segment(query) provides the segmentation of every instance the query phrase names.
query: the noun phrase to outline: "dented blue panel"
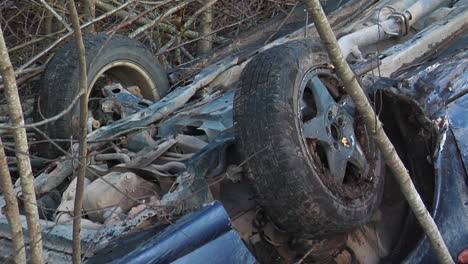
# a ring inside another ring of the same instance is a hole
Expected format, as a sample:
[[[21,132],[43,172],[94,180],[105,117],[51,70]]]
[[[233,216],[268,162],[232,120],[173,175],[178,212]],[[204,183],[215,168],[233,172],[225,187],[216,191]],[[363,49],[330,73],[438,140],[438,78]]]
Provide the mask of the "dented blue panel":
[[[215,202],[205,206],[198,211],[186,215],[147,241],[143,243],[124,257],[110,262],[111,263],[139,264],[158,263],[213,263],[214,258],[225,263],[255,263],[255,259],[248,250],[236,232],[232,230],[230,219],[221,203]]]

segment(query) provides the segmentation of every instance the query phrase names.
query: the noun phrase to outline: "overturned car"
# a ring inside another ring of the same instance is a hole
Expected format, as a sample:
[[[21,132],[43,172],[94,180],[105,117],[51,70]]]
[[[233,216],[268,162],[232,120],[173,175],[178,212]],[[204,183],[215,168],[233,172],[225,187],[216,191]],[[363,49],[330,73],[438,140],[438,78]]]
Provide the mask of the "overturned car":
[[[82,243],[87,263],[424,263],[436,263],[435,255],[391,176],[369,131],[336,75],[322,44],[314,34],[312,24],[281,37],[266,45],[247,43],[245,53],[228,54],[203,70],[189,83],[171,90],[164,71],[145,47],[136,41],[120,35],[99,35],[85,40],[90,67],[89,163],[83,204]],[[431,212],[454,259],[468,246],[468,228],[462,224],[468,222],[466,115],[466,72],[467,62],[465,28],[468,5],[463,1],[430,1],[424,5],[423,1],[345,1],[340,8],[328,14],[340,40],[341,47],[364,87],[399,155],[405,163],[426,205]],[[73,172],[78,164],[64,157],[56,162],[34,180],[39,203],[50,210],[41,211],[45,257],[52,263],[69,263],[71,256],[71,226],[76,184]],[[75,43],[70,43],[57,52],[43,73],[41,89],[36,102],[41,114],[34,118],[40,120],[56,115],[67,105],[71,105],[78,91]],[[74,133],[72,124],[75,115],[71,113],[44,128],[50,138],[65,138]],[[11,254],[10,236],[6,216],[0,219],[1,254],[7,261]],[[44,143],[36,150],[44,156],[56,157],[69,146],[76,153],[77,145]],[[417,24],[406,22],[405,11],[418,18]],[[357,9],[359,16],[342,17]],[[65,68],[68,75],[56,74]],[[400,38],[389,38],[393,35],[407,35]]]

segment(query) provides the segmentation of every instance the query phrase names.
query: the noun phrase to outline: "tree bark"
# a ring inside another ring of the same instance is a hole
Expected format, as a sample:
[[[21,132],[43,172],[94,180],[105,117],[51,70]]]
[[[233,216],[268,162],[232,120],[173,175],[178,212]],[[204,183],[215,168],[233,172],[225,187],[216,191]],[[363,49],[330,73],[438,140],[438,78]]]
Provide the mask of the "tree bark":
[[[86,21],[91,21],[95,19],[96,1],[94,0],[82,0],[84,1],[85,11],[85,15]],[[87,28],[83,31],[87,34],[91,35],[95,35],[96,33],[94,23]]]
[[[203,12],[201,16],[200,31],[200,35],[203,36],[208,35],[212,32],[213,16],[213,11],[212,6],[208,8]],[[212,36],[208,36],[204,39],[199,41],[198,44],[198,49],[199,55],[202,55],[208,53],[212,48]],[[204,5],[208,5],[210,2],[210,0],[203,0]]]
[[[74,0],[69,0],[69,7],[71,18],[76,40],[79,57],[79,64],[80,74],[79,83],[81,95],[80,102],[79,151],[79,164],[76,188],[76,194],[74,204],[73,217],[73,263],[77,264],[81,263],[81,240],[80,236],[81,228],[81,212],[85,178],[87,162],[87,140],[86,142],[87,132],[88,104],[87,81],[86,59],[84,43],[83,42],[79,19]]]
[[[5,199],[6,203],[6,211],[5,213],[9,223],[12,235],[14,260],[16,264],[22,263],[26,263],[26,254],[25,250],[24,239],[20,217],[17,198],[14,190],[9,170],[5,153],[2,142],[0,137],[0,189]]]
[[[52,15],[48,13],[48,14],[45,15],[45,25],[44,23],[45,29],[45,34],[47,35],[51,35],[52,33],[52,29],[53,15]],[[49,5],[53,2],[51,0],[47,0],[47,2]]]
[[[399,184],[400,188],[407,200],[412,210],[429,239],[441,263],[454,263],[439,231],[433,219],[426,208],[413,183],[407,170],[398,155],[393,145],[384,131],[382,125],[370,104],[365,94],[342,54],[334,34],[323,10],[319,0],[307,0],[306,3],[308,12],[310,13],[320,36],[326,47],[327,51],[339,77],[345,85],[345,90],[351,97],[355,103],[358,111],[364,118],[368,127],[371,128],[372,134],[396,180]]]
[[[43,264],[41,227],[40,225],[36,197],[34,187],[34,179],[29,158],[29,148],[25,128],[17,128],[13,130],[18,167],[21,180],[22,194],[30,239],[31,259],[33,263],[39,264]],[[9,115],[12,125],[20,127],[24,125],[24,117],[18,92],[14,70],[9,57],[1,28],[0,29],[0,71],[3,76],[4,85],[4,89],[9,109]]]

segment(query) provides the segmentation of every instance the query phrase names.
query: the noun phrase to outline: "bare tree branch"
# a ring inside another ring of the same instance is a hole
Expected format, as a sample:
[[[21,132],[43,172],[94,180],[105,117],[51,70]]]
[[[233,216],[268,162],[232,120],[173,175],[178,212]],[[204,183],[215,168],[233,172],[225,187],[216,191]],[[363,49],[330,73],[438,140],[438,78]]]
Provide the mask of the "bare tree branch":
[[[31,250],[32,262],[36,264],[43,264],[41,233],[41,228],[39,220],[38,211],[34,186],[34,179],[30,162],[29,157],[26,153],[30,153],[25,128],[18,128],[13,130],[16,149],[16,154],[19,172],[21,178],[22,194],[24,201],[25,212],[31,241],[30,246]],[[14,70],[9,57],[2,30],[0,28],[0,70],[3,76],[4,88],[9,109],[9,114],[11,122],[14,126],[20,126],[24,125],[24,118],[19,97]]]
[[[81,264],[81,240],[80,236],[81,228],[81,212],[84,189],[84,182],[86,173],[87,159],[87,144],[86,140],[87,134],[88,104],[87,82],[86,55],[78,16],[74,0],[69,0],[69,8],[71,16],[72,24],[75,34],[79,58],[79,83],[81,95],[80,105],[79,150],[79,166],[76,187],[73,216],[75,217],[73,223],[73,264]]]
[[[173,7],[168,10],[162,15],[158,16],[157,18],[153,20],[149,23],[139,28],[130,34],[129,37],[134,38],[148,29],[154,26],[160,22],[161,20],[174,13],[183,8],[190,3],[194,1],[193,0],[189,0],[181,3]],[[169,0],[168,3],[173,1],[174,0]]]
[[[5,153],[2,142],[0,137],[0,188],[5,199],[6,203],[6,214],[10,227],[12,233],[13,249],[15,263],[26,263],[26,254],[24,246],[24,240],[17,199],[14,190],[9,170]]]
[[[62,117],[71,111],[75,105],[77,101],[81,98],[82,92],[80,91],[78,95],[74,98],[70,105],[66,106],[68,107],[56,115],[54,116],[35,123],[27,124],[20,126],[12,126],[0,125],[0,129],[7,129],[28,128],[32,128],[44,125],[51,122],[55,121]]]
[[[120,24],[113,30],[113,32],[117,32],[117,31],[129,26],[130,25],[131,25],[142,18],[146,15],[156,10],[169,4],[170,3],[177,1],[178,0],[167,0],[161,3],[160,3],[154,7],[147,10],[143,12],[126,23]],[[148,23],[152,23],[155,21],[151,21]],[[150,25],[148,28],[151,27]]]
[[[60,22],[61,22],[68,31],[70,32],[74,31],[72,29],[58,13],[44,0],[40,0],[40,1],[45,8]]]
[[[156,54],[154,55],[158,56],[162,55],[179,48],[189,44],[208,37],[211,35],[216,34],[216,33],[226,29],[240,24],[251,19],[261,14],[259,13],[257,13],[253,15],[241,20],[231,24],[215,30],[208,34],[209,35],[204,35],[198,38],[188,41],[176,46],[161,52],[159,52]]]
[[[191,39],[198,38],[200,35],[200,33],[195,31],[185,29],[188,28],[187,23],[191,21],[188,25],[191,25],[194,21],[196,16],[192,16],[184,25],[185,30],[182,33],[183,37]],[[158,23],[157,26],[159,29],[167,33],[175,34],[177,32],[177,28],[172,25],[164,23]],[[106,12],[114,9],[115,7],[113,5],[103,2],[99,0],[96,0],[96,7]],[[117,11],[114,15],[122,19],[127,19],[125,18],[129,17],[133,19],[137,16],[134,14],[130,14],[123,10]],[[147,24],[151,22],[150,20],[144,17],[138,16],[139,17],[134,23],[139,25],[143,25]],[[222,43],[228,40],[222,37],[217,36],[213,37],[213,41],[217,43]],[[218,0],[212,0],[213,4]],[[206,5],[201,9],[205,9]]]

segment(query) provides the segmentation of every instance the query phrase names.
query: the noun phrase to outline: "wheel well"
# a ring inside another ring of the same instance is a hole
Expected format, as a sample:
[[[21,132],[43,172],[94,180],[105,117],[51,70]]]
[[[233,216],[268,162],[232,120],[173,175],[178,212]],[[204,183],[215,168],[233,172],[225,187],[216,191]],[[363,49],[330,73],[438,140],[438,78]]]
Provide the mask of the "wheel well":
[[[384,125],[384,129],[387,134],[394,145],[400,157],[408,170],[416,188],[429,211],[433,209],[435,202],[436,175],[432,159],[436,145],[437,139],[437,133],[433,124],[429,121],[418,103],[404,96],[386,90],[377,92],[374,99],[376,108],[380,119]],[[405,204],[405,213],[403,213],[402,225],[396,226],[394,232],[399,234],[393,246],[392,254],[388,257],[391,262],[397,262],[401,260],[412,251],[423,237],[423,231],[414,216],[411,212],[405,199],[393,177],[390,170],[386,170],[387,174],[386,184],[382,203],[391,203],[397,201]]]

